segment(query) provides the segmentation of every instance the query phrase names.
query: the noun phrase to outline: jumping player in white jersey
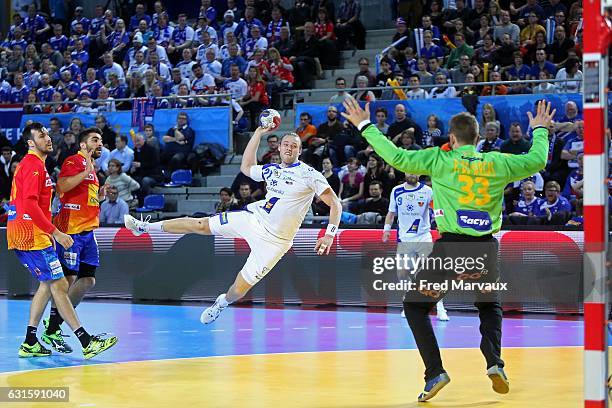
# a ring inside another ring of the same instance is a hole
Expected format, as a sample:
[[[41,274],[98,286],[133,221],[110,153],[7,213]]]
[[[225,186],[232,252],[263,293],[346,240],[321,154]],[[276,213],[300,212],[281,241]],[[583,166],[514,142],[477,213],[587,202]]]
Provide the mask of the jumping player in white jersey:
[[[408,265],[418,265],[417,259],[423,259],[429,255],[434,247],[431,234],[430,207],[433,196],[433,190],[428,186],[420,182],[417,174],[406,174],[404,183],[393,188],[390,196],[389,209],[386,219],[382,238],[383,242],[388,242],[392,225],[397,213],[398,219],[398,237],[397,254],[409,256]],[[442,302],[437,302],[437,317],[441,322],[450,320]],[[417,271],[398,268],[397,273],[400,280],[410,279]]]
[[[246,175],[256,181],[265,181],[267,190],[266,199],[250,204],[242,210],[223,212],[207,218],[182,218],[152,223],[140,221],[128,215],[125,216],[125,226],[137,236],[150,231],[160,231],[176,234],[185,234],[192,233],[245,239],[251,248],[251,252],[244,266],[227,292],[218,296],[214,304],[205,310],[201,316],[201,322],[205,324],[213,322],[228,305],[240,299],[259,281],[268,273],[291,247],[295,236],[311,204],[315,194],[330,207],[330,217],[325,236],[318,239],[314,249],[319,255],[328,254],[339,224],[342,210],[342,204],[323,175],[297,159],[302,151],[300,137],[294,133],[288,133],[283,136],[280,144],[281,164],[257,165],[256,153],[262,136],[270,130],[260,127],[255,131],[244,152],[240,169]]]

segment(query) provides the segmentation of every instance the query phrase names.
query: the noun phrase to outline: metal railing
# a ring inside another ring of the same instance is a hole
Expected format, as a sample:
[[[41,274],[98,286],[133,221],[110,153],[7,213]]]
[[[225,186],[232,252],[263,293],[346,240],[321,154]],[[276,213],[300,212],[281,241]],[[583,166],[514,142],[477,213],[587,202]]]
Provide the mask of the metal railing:
[[[451,86],[457,88],[462,88],[467,86],[478,87],[491,86],[491,96],[495,96],[495,85],[516,85],[517,83],[524,84],[558,83],[565,82],[580,82],[582,87],[583,79],[574,79],[527,80],[515,81],[499,81],[495,82],[491,81],[484,82],[462,83],[432,84],[423,84],[419,85],[419,89],[431,89],[442,86],[447,87]],[[401,86],[370,87],[358,88],[332,88],[314,89],[292,90],[281,93],[282,97],[287,96],[291,96],[293,101],[293,105],[296,105],[300,95],[306,95],[310,96],[317,93],[337,93],[340,91],[348,92],[361,91],[373,91],[396,90],[396,89],[407,90],[415,89],[413,86],[407,85]]]
[[[233,95],[225,93],[223,94],[204,94],[200,95],[174,96],[167,96],[159,97],[159,99],[176,100],[184,100],[202,98],[227,98],[226,101]],[[77,99],[58,102],[25,102],[23,106],[34,106],[38,105],[42,106],[53,105],[81,105],[83,101]],[[125,102],[131,102],[140,99],[145,99],[148,97],[134,97],[132,98],[113,98],[112,102],[118,103]],[[101,104],[106,104],[112,100],[106,99],[88,99],[86,102],[94,104],[98,103]]]

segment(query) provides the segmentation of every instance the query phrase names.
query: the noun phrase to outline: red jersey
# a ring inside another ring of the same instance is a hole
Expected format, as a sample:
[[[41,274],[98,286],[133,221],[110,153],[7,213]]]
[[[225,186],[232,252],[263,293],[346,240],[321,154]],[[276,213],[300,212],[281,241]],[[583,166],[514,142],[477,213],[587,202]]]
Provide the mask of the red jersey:
[[[250,84],[248,88],[250,97],[254,97],[257,93],[260,93],[259,100],[257,101],[266,106],[268,106],[269,102],[268,96],[267,94],[265,85],[263,81],[256,81],[251,84]]]
[[[95,171],[92,171],[85,179],[70,191],[60,194],[61,209],[58,215],[54,218],[53,222],[58,229],[63,232],[69,234],[77,234],[87,231],[91,231],[99,227],[99,182]],[[80,152],[67,158],[63,163],[58,178],[74,176],[84,171],[87,163],[85,156]]]
[[[53,188],[53,183],[45,167],[43,159],[33,151],[29,151],[17,167],[13,179],[9,205],[7,228],[8,249],[15,249],[27,251],[44,249],[53,245],[51,234],[55,231],[55,227],[51,222],[51,203]]]
[[[285,57],[281,57],[281,63],[277,64],[271,60],[268,64],[270,68],[270,73],[276,77],[278,77],[282,80],[286,80],[293,85],[294,81],[294,78],[291,71],[290,71],[283,66],[283,64],[290,65],[289,60]]]
[[[330,22],[324,23],[320,23],[318,22],[314,24],[315,28],[315,36],[319,39],[324,37],[329,34],[327,33],[332,33],[332,36],[328,39],[335,42],[336,38],[336,37],[334,33],[334,24]]]

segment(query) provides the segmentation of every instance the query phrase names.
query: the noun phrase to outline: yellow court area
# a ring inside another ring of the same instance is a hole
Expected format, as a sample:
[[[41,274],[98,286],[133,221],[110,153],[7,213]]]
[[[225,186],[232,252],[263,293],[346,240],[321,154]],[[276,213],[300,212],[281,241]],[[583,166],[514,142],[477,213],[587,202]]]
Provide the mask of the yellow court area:
[[[484,359],[478,349],[442,349],[446,369],[452,382],[428,403],[417,403],[416,398],[423,385],[421,360],[416,350],[349,351],[253,355],[118,363],[0,374],[0,386],[70,386],[70,403],[0,404],[4,407],[105,407],[242,408],[249,407],[265,408],[276,407],[299,408],[383,408],[434,407],[554,408],[577,407],[582,405],[582,347],[561,348],[503,348],[503,356],[511,385],[511,393],[504,395],[494,393],[485,371]]]

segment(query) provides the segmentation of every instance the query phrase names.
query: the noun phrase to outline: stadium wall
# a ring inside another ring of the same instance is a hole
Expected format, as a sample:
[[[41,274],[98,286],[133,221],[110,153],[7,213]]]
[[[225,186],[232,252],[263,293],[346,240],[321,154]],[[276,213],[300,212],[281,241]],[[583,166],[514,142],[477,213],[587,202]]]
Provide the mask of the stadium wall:
[[[100,247],[101,265],[97,272],[97,283],[89,295],[93,297],[113,297],[147,301],[213,300],[230,285],[246,260],[249,250],[245,240],[216,237],[177,235],[154,233],[136,238],[127,229],[103,227],[95,232]],[[397,282],[395,269],[386,270],[381,274],[373,273],[374,258],[395,257],[396,244],[394,235],[388,243],[381,242],[382,229],[345,229],[340,231],[329,256],[318,257],[313,250],[316,241],[326,230],[303,228],[298,232],[292,249],[265,279],[248,295],[246,300],[276,304],[386,306],[400,304],[405,290],[380,291],[374,290],[374,281]],[[500,231],[496,236],[500,241],[501,282],[508,282],[509,290],[501,294],[506,308],[519,311],[578,312],[582,291],[582,265],[583,231]],[[0,260],[0,293],[11,296],[28,296],[34,292],[36,283],[12,253],[3,250]],[[460,291],[449,294],[445,302],[455,308],[471,307],[472,297],[470,293]],[[6,228],[0,230],[0,248],[6,248]]]

